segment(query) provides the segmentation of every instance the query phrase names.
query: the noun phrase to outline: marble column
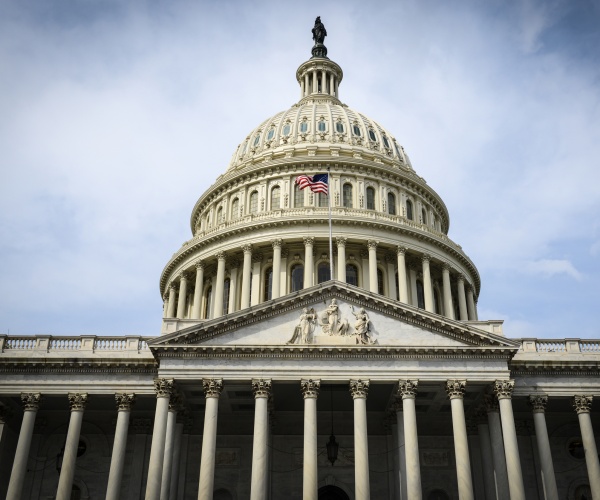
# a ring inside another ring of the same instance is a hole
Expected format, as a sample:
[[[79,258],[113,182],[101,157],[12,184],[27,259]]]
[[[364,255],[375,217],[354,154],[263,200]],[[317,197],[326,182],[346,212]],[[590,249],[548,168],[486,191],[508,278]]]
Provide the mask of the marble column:
[[[403,407],[403,400],[397,400],[394,404],[396,415],[397,444],[398,464],[398,486],[399,484],[397,500],[404,500],[408,499],[407,486],[406,482],[407,472],[406,462],[405,441]]]
[[[305,96],[309,94],[309,90],[310,86],[309,81],[309,74],[307,71],[304,76],[304,94]]]
[[[318,91],[317,74],[316,70],[313,70],[312,73],[312,93],[317,93]]]
[[[454,309],[452,295],[451,291],[450,276],[450,268],[448,264],[444,264],[442,268],[443,285],[444,305],[444,310],[445,316],[451,319],[455,319],[454,316]]]
[[[217,258],[217,271],[215,287],[213,291],[213,303],[214,305],[212,318],[215,318],[223,316],[223,295],[224,291],[225,269],[226,256],[224,252],[218,252],[216,256]]]
[[[184,424],[181,420],[182,411],[177,414],[177,420],[176,420],[174,436],[173,455],[169,496],[169,500],[177,500],[178,489],[180,477],[179,474],[181,457],[182,439]]]
[[[169,287],[169,294],[167,312],[167,318],[173,318],[175,317],[176,297],[176,291],[175,284],[171,283]]]
[[[23,418],[20,431],[8,488],[6,500],[21,500],[24,481],[27,470],[27,465],[35,421],[41,398],[41,393],[21,393],[21,399],[23,406]]]
[[[272,241],[273,253],[272,276],[272,299],[279,298],[280,294],[280,283],[281,261],[281,257],[282,239],[276,239]]]
[[[459,274],[457,280],[458,295],[459,309],[459,316],[460,321],[468,321],[468,315],[466,303],[464,276],[461,274]]]
[[[347,238],[343,237],[336,237],[336,243],[338,255],[337,266],[337,280],[345,284],[346,280],[346,248]]]
[[[399,301],[403,303],[408,303],[408,290],[406,270],[406,264],[405,260],[406,248],[398,246],[397,251],[398,280],[399,292]]]
[[[174,381],[171,379],[160,378],[154,380],[154,388],[157,399],[148,471],[145,500],[159,500],[161,492],[162,471],[163,467],[169,404],[170,398],[174,389]]]
[[[196,270],[195,285],[193,304],[192,311],[192,318],[197,320],[201,319],[201,309],[203,288],[204,278],[204,262],[200,260],[195,263]]]
[[[378,293],[377,265],[377,250],[378,242],[373,240],[369,240],[367,244],[368,245],[369,281],[369,290],[374,293]]]
[[[541,474],[544,491],[544,496],[546,500],[557,500],[559,499],[553,465],[551,450],[548,435],[545,417],[545,409],[549,398],[545,395],[534,395],[529,395],[529,403],[532,408],[535,429],[536,439],[541,466]]]
[[[87,393],[69,393],[68,397],[70,408],[70,419],[67,434],[62,464],[56,496],[56,500],[70,500],[71,498],[73,480],[75,473],[75,468],[83,416],[88,397]]]
[[[354,439],[355,461],[355,500],[366,500],[370,499],[369,460],[368,453],[368,436],[367,423],[366,400],[368,393],[370,382],[367,380],[350,380],[350,389],[354,402]]]
[[[187,290],[187,273],[180,273],[180,281],[178,298],[177,307],[177,313],[176,315],[178,319],[184,319],[185,317],[186,306]]]
[[[313,286],[314,265],[313,260],[313,255],[314,237],[304,237],[305,252],[304,271],[304,288],[307,288]]]
[[[238,271],[239,261],[233,259],[230,263],[230,283],[228,303],[228,309],[225,313],[230,314],[236,311],[237,284],[238,282]]]
[[[248,244],[242,247],[244,257],[243,259],[242,282],[241,303],[240,308],[243,309],[248,308],[250,305],[251,279],[252,261],[252,246]]]
[[[590,414],[593,397],[590,395],[576,395],[573,399],[573,406],[578,416],[583,443],[589,482],[593,500],[600,500],[600,467],[595,439]]]
[[[494,384],[494,390],[499,402],[502,430],[504,441],[505,453],[507,468],[509,491],[511,500],[525,500],[525,491],[519,455],[518,444],[511,399],[514,384],[514,380],[497,380]]]
[[[318,496],[318,478],[317,445],[317,400],[320,389],[320,380],[301,379],[301,389],[304,399],[304,439],[303,462],[303,500],[317,500]]]
[[[418,385],[418,380],[400,380],[397,395],[402,398],[404,439],[405,449],[406,476],[407,498],[411,500],[421,500],[422,494],[418,440],[416,410],[415,402]]]
[[[206,401],[204,423],[201,458],[198,500],[212,500],[214,487],[214,476],[216,449],[218,405],[220,394],[222,390],[223,384],[221,379],[203,379],[203,385]]]
[[[125,457],[131,408],[135,401],[135,394],[116,393],[115,397],[118,413],[112,452],[106,495],[106,500],[118,500],[121,496],[120,491],[125,461]]]
[[[171,473],[173,464],[174,452],[175,430],[177,415],[180,408],[180,397],[176,394],[172,394],[169,403],[167,422],[165,437],[165,446],[162,473],[160,500],[169,500],[169,496],[171,487]]]
[[[467,298],[467,310],[468,316],[470,321],[476,321],[477,319],[476,307],[475,305],[473,288],[470,285],[466,292]]]
[[[503,440],[498,401],[495,395],[491,394],[486,394],[484,398],[488,421],[495,478],[495,482],[498,499],[505,499],[509,498],[508,476],[507,474],[506,459]]]
[[[457,480],[459,495],[459,500],[473,500],[474,498],[469,451],[463,401],[466,384],[466,380],[448,380],[446,384],[446,389],[451,405],[453,431],[455,452]]]
[[[487,414],[484,408],[480,408],[477,415],[477,427],[480,444],[480,451],[482,466],[485,497],[486,500],[496,500],[497,498],[496,486],[491,442]]]
[[[430,263],[431,257],[425,253],[422,257],[422,264],[423,282],[424,292],[425,310],[429,312],[434,312],[434,308],[433,293],[431,277],[430,268]]]
[[[252,379],[252,387],[255,399],[255,411],[252,464],[250,500],[266,500],[268,489],[268,439],[269,435],[268,430],[268,402],[271,392],[271,380],[263,379]]]

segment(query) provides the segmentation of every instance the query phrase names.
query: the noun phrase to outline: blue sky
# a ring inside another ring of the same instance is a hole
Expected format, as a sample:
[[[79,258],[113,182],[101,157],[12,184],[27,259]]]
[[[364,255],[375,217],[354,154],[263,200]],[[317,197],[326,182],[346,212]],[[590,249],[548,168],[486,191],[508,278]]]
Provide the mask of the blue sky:
[[[481,273],[480,318],[505,320],[505,333],[512,337],[600,337],[597,319],[600,283],[600,1],[449,1],[237,2],[3,1],[0,10],[0,334],[158,334],[162,307],[158,286],[159,273],[174,251],[190,237],[189,216],[195,201],[226,167],[235,148],[259,122],[298,101],[295,69],[310,56],[312,24],[319,14],[327,27],[329,56],[345,70],[340,92],[342,101],[376,120],[393,133],[411,157],[415,169],[444,198],[451,216],[450,235],[474,261]]]

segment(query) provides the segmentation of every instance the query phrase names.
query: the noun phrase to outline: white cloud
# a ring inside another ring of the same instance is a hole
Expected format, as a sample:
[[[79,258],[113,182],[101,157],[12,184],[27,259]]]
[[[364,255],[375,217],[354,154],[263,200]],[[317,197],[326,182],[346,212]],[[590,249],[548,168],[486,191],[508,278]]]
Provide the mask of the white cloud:
[[[556,275],[565,274],[580,282],[583,278],[582,274],[576,269],[570,261],[557,259],[541,259],[536,261],[524,262],[524,270],[529,273],[534,274],[540,274],[548,277],[552,277]]]

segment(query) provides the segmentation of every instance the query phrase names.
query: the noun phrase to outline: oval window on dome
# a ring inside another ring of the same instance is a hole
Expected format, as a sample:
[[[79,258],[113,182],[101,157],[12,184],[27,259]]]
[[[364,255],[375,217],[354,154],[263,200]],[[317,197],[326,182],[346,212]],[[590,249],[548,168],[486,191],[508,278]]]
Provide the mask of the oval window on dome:
[[[382,140],[383,138],[384,145],[386,148],[390,148],[390,145],[388,140],[385,134],[383,135],[382,136]]]
[[[375,132],[373,129],[369,129],[368,133],[369,135],[370,140],[376,142],[377,140]]]
[[[308,123],[306,121],[302,121],[300,124],[300,132],[304,133],[307,132],[308,128]]]
[[[361,131],[358,125],[356,124],[354,124],[353,127],[353,134],[356,136],[360,137],[361,135]]]
[[[274,136],[275,130],[274,128],[271,128],[268,133],[267,136],[267,140],[271,140]]]
[[[255,137],[253,144],[254,147],[258,146],[258,145],[260,141],[260,136],[258,133]]]
[[[325,121],[322,120],[318,122],[318,130],[321,132],[325,132],[326,130],[326,125]]]
[[[288,123],[287,122],[283,128],[283,135],[286,136],[290,134],[291,128],[290,124]]]
[[[337,121],[339,122],[336,122],[336,131],[339,133],[344,133],[344,126],[342,122],[341,121]]]

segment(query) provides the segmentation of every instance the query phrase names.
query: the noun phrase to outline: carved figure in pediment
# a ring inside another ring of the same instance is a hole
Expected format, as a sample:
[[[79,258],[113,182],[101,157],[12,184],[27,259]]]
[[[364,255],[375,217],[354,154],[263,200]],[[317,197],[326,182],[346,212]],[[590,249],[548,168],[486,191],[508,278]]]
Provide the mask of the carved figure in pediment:
[[[321,317],[321,326],[324,334],[331,335],[346,335],[349,326],[347,320],[341,319],[340,314],[339,307],[335,298],[333,298],[331,303],[323,313]]]
[[[359,344],[369,345],[374,343],[371,336],[371,323],[368,315],[364,308],[360,308],[358,312],[354,312],[353,306],[351,306],[352,314],[356,317],[356,322],[354,326],[356,338],[356,343]]]
[[[309,309],[304,307],[299,323],[295,328],[292,338],[286,344],[308,344],[312,343],[313,337],[313,333],[317,317],[313,308]]]

